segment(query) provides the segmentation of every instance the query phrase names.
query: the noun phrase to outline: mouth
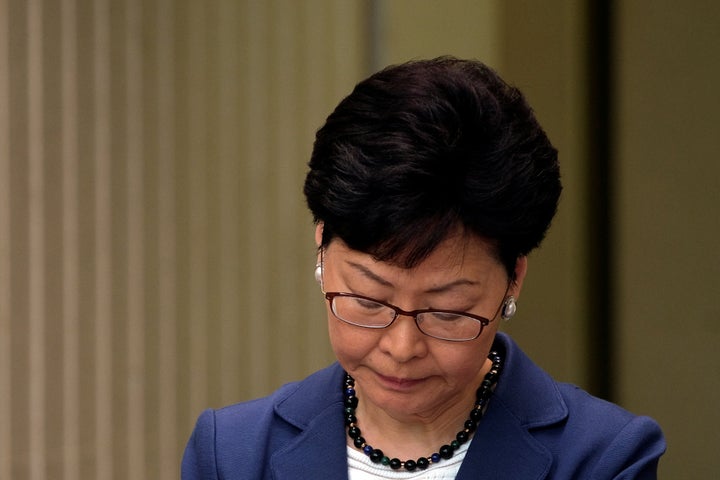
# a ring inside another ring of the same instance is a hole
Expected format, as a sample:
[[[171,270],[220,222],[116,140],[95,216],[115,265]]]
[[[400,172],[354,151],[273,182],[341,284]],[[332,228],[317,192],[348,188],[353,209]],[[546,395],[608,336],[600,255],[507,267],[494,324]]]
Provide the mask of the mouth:
[[[387,388],[392,390],[401,391],[406,391],[411,390],[422,384],[427,379],[423,378],[416,379],[406,378],[402,378],[390,376],[386,376],[378,373],[377,376],[381,384]]]

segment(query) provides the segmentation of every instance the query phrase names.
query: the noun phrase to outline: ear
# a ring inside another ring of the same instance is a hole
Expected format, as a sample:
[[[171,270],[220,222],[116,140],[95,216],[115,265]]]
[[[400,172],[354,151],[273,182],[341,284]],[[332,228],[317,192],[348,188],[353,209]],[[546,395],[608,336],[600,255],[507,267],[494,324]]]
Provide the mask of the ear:
[[[319,222],[316,226],[315,233],[315,241],[316,245],[319,249],[322,243],[323,225],[324,226],[323,222]]]
[[[512,284],[510,289],[510,293],[517,298],[519,297],[525,277],[526,277],[528,264],[527,256],[519,256],[516,261],[514,273],[515,273],[515,278]]]

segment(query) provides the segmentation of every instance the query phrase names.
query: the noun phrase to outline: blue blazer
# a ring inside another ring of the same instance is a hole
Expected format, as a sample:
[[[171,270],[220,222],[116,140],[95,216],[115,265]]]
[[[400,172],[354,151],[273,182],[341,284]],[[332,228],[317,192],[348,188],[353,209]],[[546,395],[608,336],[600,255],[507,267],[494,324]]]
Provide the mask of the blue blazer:
[[[577,387],[556,382],[529,359],[506,334],[498,333],[494,347],[504,353],[504,369],[487,411],[480,423],[458,474],[457,479],[575,479],[590,480],[623,479],[655,479],[658,460],[667,448],[660,428],[652,419],[633,415],[617,406],[591,396]],[[322,479],[326,480],[347,479],[346,434],[344,425],[341,387],[344,373],[337,363],[301,381],[285,385],[268,397],[202,413],[187,445],[182,463],[182,480]]]

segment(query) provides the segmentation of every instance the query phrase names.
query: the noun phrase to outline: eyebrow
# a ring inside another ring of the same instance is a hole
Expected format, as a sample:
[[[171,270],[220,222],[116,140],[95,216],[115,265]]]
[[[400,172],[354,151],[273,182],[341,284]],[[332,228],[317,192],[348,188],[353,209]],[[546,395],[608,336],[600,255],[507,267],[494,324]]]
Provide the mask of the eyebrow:
[[[363,265],[353,262],[346,262],[353,268],[358,271],[366,277],[384,286],[389,287],[394,287],[394,284],[383,278],[379,276]]]
[[[433,287],[425,291],[425,293],[432,294],[442,293],[458,286],[477,286],[479,282],[464,278],[460,278],[446,284]],[[365,266],[354,262],[347,262],[349,266],[350,266],[366,277],[386,287],[394,287],[395,285],[391,282],[381,277]]]
[[[453,288],[459,286],[477,286],[478,282],[473,281],[469,279],[462,278],[453,281],[449,283],[428,289],[425,293],[442,293],[452,289]]]

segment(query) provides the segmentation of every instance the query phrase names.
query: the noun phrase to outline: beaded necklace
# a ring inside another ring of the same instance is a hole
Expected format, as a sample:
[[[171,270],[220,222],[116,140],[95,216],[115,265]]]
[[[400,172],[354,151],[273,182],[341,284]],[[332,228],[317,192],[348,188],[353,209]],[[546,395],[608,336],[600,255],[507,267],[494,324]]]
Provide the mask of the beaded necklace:
[[[485,376],[476,392],[476,400],[463,429],[456,434],[456,439],[451,442],[440,447],[437,451],[426,457],[421,457],[416,460],[410,459],[403,461],[385,456],[382,450],[374,448],[366,442],[357,424],[356,411],[359,401],[356,395],[354,379],[346,373],[343,387],[344,391],[344,414],[348,437],[353,440],[353,445],[364,452],[372,462],[388,466],[394,470],[402,468],[411,472],[417,469],[423,470],[443,459],[449,459],[460,446],[468,441],[478,425],[484,413],[485,408],[493,392],[493,388],[497,382],[501,372],[502,362],[501,357],[496,351],[492,351],[488,356],[492,363],[491,369]]]

